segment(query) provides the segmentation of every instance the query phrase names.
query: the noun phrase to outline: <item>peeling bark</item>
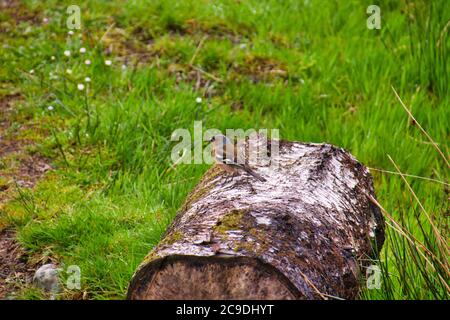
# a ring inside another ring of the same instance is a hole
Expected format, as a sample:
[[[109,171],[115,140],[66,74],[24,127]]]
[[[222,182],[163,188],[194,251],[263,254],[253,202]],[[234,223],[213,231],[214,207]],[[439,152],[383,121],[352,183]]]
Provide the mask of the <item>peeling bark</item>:
[[[216,166],[212,167],[189,196],[159,245],[146,257],[132,279],[128,292],[128,299],[319,299],[333,296],[352,300],[357,297],[363,268],[381,247],[384,241],[384,221],[379,209],[368,200],[367,194],[375,197],[371,176],[368,170],[346,151],[328,144],[308,144],[284,141],[269,141],[264,152],[269,152],[271,143],[278,143],[279,152],[275,159],[279,165],[276,169],[265,163],[251,166],[268,181],[261,182],[245,174],[226,180],[223,172]],[[250,144],[262,145],[262,137],[254,137]]]

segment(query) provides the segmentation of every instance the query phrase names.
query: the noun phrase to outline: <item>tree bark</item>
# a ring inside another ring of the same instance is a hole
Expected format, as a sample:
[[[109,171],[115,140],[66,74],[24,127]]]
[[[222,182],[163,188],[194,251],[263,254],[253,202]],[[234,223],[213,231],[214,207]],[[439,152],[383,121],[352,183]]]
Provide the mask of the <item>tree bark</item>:
[[[270,140],[262,150],[270,154],[271,146],[278,145],[279,153],[271,158],[279,167],[271,167],[265,163],[250,166],[268,181],[262,182],[244,173],[232,178],[215,166],[208,170],[197,186],[190,194],[160,243],[144,260],[133,277],[128,290],[128,299],[313,299],[338,298],[353,299],[357,297],[364,274],[364,268],[381,248],[384,241],[384,221],[379,209],[370,202],[367,195],[375,197],[371,176],[368,170],[346,151],[328,144],[317,144]],[[250,139],[250,144],[263,145],[263,140],[259,136]],[[249,146],[248,139],[245,148]]]

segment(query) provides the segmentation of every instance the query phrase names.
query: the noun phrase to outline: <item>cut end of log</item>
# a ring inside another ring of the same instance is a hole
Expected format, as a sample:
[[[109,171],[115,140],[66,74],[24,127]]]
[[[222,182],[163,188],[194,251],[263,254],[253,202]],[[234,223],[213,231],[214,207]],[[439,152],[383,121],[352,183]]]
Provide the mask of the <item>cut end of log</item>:
[[[286,277],[273,267],[254,258],[225,256],[210,257],[186,256],[172,256],[154,261],[138,272],[130,286],[128,299],[161,300],[161,299],[180,300],[188,298],[195,300],[213,299],[218,300],[240,300],[244,299],[259,300],[275,300],[280,299],[287,300],[298,299],[295,288]]]

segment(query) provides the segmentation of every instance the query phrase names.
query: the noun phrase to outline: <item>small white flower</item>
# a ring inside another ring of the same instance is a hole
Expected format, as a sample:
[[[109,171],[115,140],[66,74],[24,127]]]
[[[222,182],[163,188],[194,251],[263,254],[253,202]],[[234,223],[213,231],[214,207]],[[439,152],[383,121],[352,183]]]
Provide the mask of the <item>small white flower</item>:
[[[125,71],[127,67],[125,64],[121,64],[123,65],[121,67],[123,71]]]
[[[72,74],[72,70],[70,69],[66,69],[66,73],[68,74]]]
[[[111,60],[105,60],[105,65],[109,66],[113,63],[112,62]]]
[[[91,82],[91,81],[90,77],[86,77],[85,80],[85,82]]]
[[[71,54],[72,53],[68,50],[65,50],[64,53],[65,56],[69,57]]]
[[[81,52],[79,53],[85,53],[86,52],[86,48],[82,47],[81,47],[79,51]]]
[[[31,74],[34,74],[34,69],[32,69],[28,72]]]
[[[197,97],[196,100],[197,103],[202,103],[202,98],[201,97]]]
[[[46,17],[43,18],[43,23],[45,23],[45,24],[49,22],[49,19]]]
[[[55,56],[51,56],[51,60],[55,60]]]
[[[50,107],[49,105],[47,109],[50,111],[54,110],[54,107],[50,105]]]
[[[75,33],[71,30],[69,31],[68,32],[69,35],[73,35]]]
[[[77,86],[78,90],[82,91],[83,89],[84,91],[84,84],[78,84]]]
[[[91,63],[91,62],[88,58],[86,61],[85,59],[85,64],[88,65],[92,64]]]

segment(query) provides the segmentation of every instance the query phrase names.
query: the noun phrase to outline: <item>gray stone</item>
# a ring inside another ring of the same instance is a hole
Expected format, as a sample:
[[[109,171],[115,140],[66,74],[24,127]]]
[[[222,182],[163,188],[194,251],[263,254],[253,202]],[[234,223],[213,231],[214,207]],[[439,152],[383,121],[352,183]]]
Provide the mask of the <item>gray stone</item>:
[[[53,294],[60,293],[60,286],[58,274],[59,270],[54,264],[45,264],[36,270],[35,274],[33,278],[33,282],[35,286],[42,289],[47,292],[51,292]]]

